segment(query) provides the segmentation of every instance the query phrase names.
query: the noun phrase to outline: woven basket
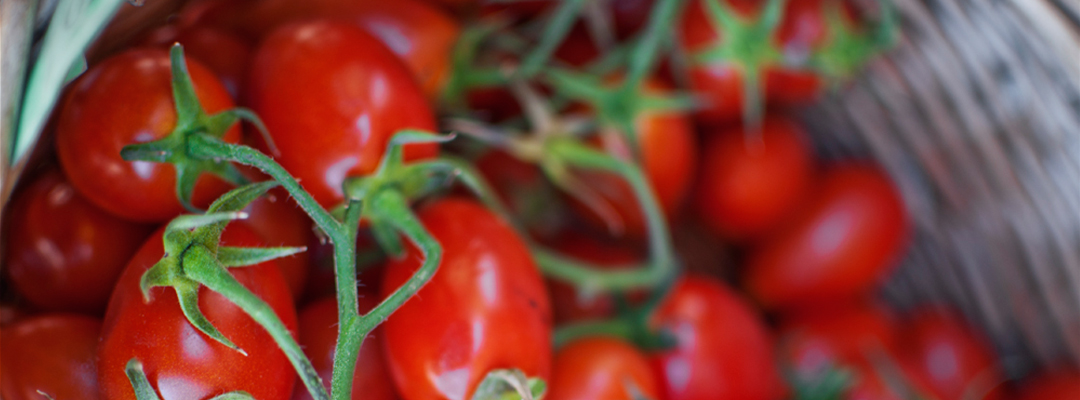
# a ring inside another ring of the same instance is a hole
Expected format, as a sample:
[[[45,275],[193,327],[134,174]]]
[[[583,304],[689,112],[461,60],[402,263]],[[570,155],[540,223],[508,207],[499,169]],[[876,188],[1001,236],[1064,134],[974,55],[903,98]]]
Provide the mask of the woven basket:
[[[1065,361],[1080,365],[1080,2],[1073,0],[893,0],[901,17],[902,39],[889,56],[874,63],[860,79],[841,93],[803,111],[803,119],[814,134],[818,151],[827,158],[872,157],[888,169],[901,188],[918,232],[910,251],[885,290],[886,297],[902,308],[928,302],[953,304],[990,334],[1013,377],[1024,374],[1029,368]],[[3,104],[0,111],[10,118],[11,95],[25,70],[17,62],[29,42],[29,31],[18,27],[34,20],[35,0],[4,0],[0,5],[3,27]],[[98,46],[123,42],[109,36],[132,31],[130,23],[149,20],[143,15],[167,13],[179,1],[150,0],[151,11],[125,6]],[[10,168],[6,148],[0,158],[1,207],[20,168]],[[11,134],[5,121],[2,134]]]
[[[830,158],[870,155],[886,168],[900,186],[917,232],[909,252],[884,291],[887,298],[903,308],[929,302],[953,304],[989,334],[995,343],[1007,370],[1015,377],[1036,366],[1065,362],[1080,365],[1080,1],[1064,0],[893,0],[901,17],[902,39],[889,56],[875,63],[852,87],[802,113],[821,153]]]

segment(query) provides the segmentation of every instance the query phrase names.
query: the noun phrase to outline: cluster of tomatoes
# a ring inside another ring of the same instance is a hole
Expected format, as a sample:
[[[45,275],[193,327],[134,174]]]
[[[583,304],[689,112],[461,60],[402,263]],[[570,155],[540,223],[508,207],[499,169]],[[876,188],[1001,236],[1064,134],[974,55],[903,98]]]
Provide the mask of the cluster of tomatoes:
[[[902,254],[909,234],[903,201],[885,173],[865,161],[824,164],[815,159],[806,134],[783,110],[812,100],[878,52],[885,33],[849,3],[829,0],[644,0],[478,3],[471,0],[271,0],[249,1],[196,0],[116,53],[102,56],[66,88],[40,150],[5,213],[0,397],[9,400],[36,398],[293,399],[319,398],[297,371],[309,364],[329,390],[342,348],[342,293],[356,289],[360,315],[409,290],[418,291],[365,337],[356,354],[351,398],[376,399],[736,399],[984,399],[1061,400],[1080,397],[1080,372],[1062,370],[1010,387],[987,340],[956,316],[932,307],[897,317],[873,295]],[[170,277],[151,271],[195,246],[202,228],[167,223],[182,214],[219,206],[214,200],[242,182],[268,180],[275,172],[180,151],[193,136],[229,148],[259,148],[300,184],[275,188],[244,207],[208,247],[220,261],[240,247],[303,246],[308,250],[277,259],[237,252],[228,273],[287,329],[286,339],[276,338],[253,306],[188,278],[196,266],[178,261]],[[340,219],[357,200],[396,218],[399,230],[386,235],[381,220],[361,222],[354,249],[357,277],[334,277],[341,257],[314,208]],[[397,170],[387,149],[397,131],[461,131],[453,143],[405,143]],[[412,214],[383,205],[395,197],[359,198],[389,192],[411,194]],[[413,236],[415,225],[437,244],[437,253]],[[174,42],[184,46],[183,69],[169,55]],[[431,259],[439,260],[435,275],[417,278]],[[304,354],[292,354],[281,340],[297,342]],[[165,279],[180,282],[164,288],[149,284]],[[472,183],[453,187],[448,177]]]

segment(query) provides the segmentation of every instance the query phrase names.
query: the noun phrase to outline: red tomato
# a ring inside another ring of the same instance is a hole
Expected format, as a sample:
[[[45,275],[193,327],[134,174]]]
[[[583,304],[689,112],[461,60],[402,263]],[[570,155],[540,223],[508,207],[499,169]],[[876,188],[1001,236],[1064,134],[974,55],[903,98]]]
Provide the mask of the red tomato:
[[[643,398],[657,399],[658,391],[654,376],[646,356],[629,344],[615,338],[598,337],[582,339],[571,343],[558,351],[555,357],[553,374],[545,400],[631,400]]]
[[[96,375],[95,355],[101,323],[98,319],[86,316],[70,314],[45,314],[26,319],[5,327],[0,332],[0,367],[4,371],[0,376],[0,396],[6,400],[43,399],[45,394],[54,399],[96,399],[98,390]]]
[[[126,221],[97,208],[79,194],[58,171],[51,170],[38,177],[27,187],[16,195],[8,211],[5,262],[12,286],[27,302],[42,310],[76,312],[99,315],[104,311],[110,294],[124,266],[150,231],[150,227]]]
[[[151,32],[143,43],[150,45],[159,45],[167,48],[178,42],[184,46],[186,56],[199,60],[217,75],[231,96],[235,98],[241,93],[240,88],[248,71],[248,64],[251,58],[251,46],[237,35],[221,29],[207,26],[199,26],[183,27],[176,25],[167,25]]]
[[[342,184],[346,177],[372,173],[380,162],[389,137],[401,129],[410,128],[435,131],[435,120],[424,96],[401,61],[377,40],[352,25],[325,20],[285,26],[271,33],[257,49],[247,90],[249,104],[262,118],[281,153],[278,159],[324,207],[332,207],[343,201]],[[435,156],[439,148],[435,144],[425,144],[406,147],[406,160]]]
[[[61,107],[57,129],[57,151],[66,175],[78,191],[98,207],[129,220],[153,222],[164,221],[185,211],[176,196],[174,166],[144,161],[128,162],[121,158],[120,151],[125,145],[151,141],[165,137],[176,127],[176,113],[172,95],[169,53],[160,49],[132,49],[109,58],[91,68],[72,84]],[[234,107],[233,102],[226,89],[210,70],[194,59],[188,58],[187,63],[199,102],[211,114]],[[229,188],[217,177],[204,174],[196,184],[192,200],[196,206],[205,206]],[[233,127],[224,136],[224,141],[236,143],[239,139],[239,128]]]
[[[907,243],[908,225],[904,204],[899,194],[886,175],[876,168],[857,164],[833,165],[823,176],[816,191],[795,218],[751,254],[745,277],[745,285],[756,298],[768,307],[804,306],[854,298],[869,291],[888,274]]]
[[[696,208],[712,228],[724,237],[735,239],[747,239],[759,237],[780,225],[802,202],[810,188],[813,177],[813,159],[803,131],[792,121],[783,117],[769,117],[762,122],[760,129],[760,142],[748,136],[742,127],[717,132],[706,144],[703,156]]]
[[[914,397],[905,396],[898,392],[914,393],[918,395],[925,395],[926,391],[915,386],[910,382],[906,382],[902,376],[895,376],[891,381],[883,377],[869,365],[863,365],[854,371],[852,385],[846,390],[844,400],[908,400]],[[924,397],[915,397],[921,399]]]
[[[600,240],[592,236],[583,234],[578,231],[569,230],[562,233],[553,247],[561,253],[571,258],[581,260],[603,268],[610,268],[642,262],[645,258],[639,249]],[[615,313],[615,304],[611,296],[605,293],[598,294],[591,298],[585,298],[573,285],[557,280],[549,280],[549,289],[554,308],[555,322],[561,323],[610,317]]]
[[[904,323],[900,341],[895,352],[904,371],[910,380],[928,389],[928,393],[935,395],[939,400],[957,400],[966,399],[966,393],[984,393],[1005,379],[996,361],[996,356],[987,339],[956,315],[940,310],[918,310]],[[980,399],[993,400],[998,398],[997,392]]]
[[[776,365],[770,334],[759,317],[747,303],[719,281],[707,277],[690,275],[678,282],[657,310],[652,321],[656,327],[667,330],[677,341],[677,346],[652,355],[653,368],[661,378],[662,398],[687,400],[728,398],[746,400],[781,399],[785,390]]]
[[[405,400],[438,399],[467,400],[484,377],[493,370],[515,368],[529,376],[547,379],[551,368],[551,311],[543,281],[526,246],[509,225],[474,201],[448,198],[430,203],[418,211],[418,216],[430,234],[441,243],[444,253],[438,271],[416,296],[410,299],[384,323],[385,354],[399,392]],[[382,294],[386,296],[403,284],[420,266],[421,258],[417,249],[410,244],[407,256],[390,262],[384,274]]]
[[[693,127],[690,119],[683,113],[646,111],[639,114],[634,121],[640,155],[640,165],[650,184],[662,210],[669,218],[676,214],[689,189],[697,163]],[[611,173],[580,171],[581,179],[613,206],[622,220],[627,235],[631,237],[644,237],[647,230],[644,216],[630,186],[620,177]],[[611,147],[604,150],[616,157],[626,160],[633,160],[630,148]],[[658,95],[669,91],[657,81],[648,81],[644,84],[647,93]],[[598,216],[574,202],[587,218],[595,224],[602,224]]]
[[[245,210],[249,214],[248,218],[238,222],[245,225],[260,236],[268,246],[279,246],[302,247],[307,246],[312,239],[314,224],[311,220],[289,195],[286,191],[280,188],[276,188],[267,195],[254,200]],[[300,300],[306,285],[311,263],[310,253],[306,251],[288,257],[280,258],[275,260],[289,286],[293,299]]]
[[[338,338],[338,319],[336,298],[331,297],[313,302],[300,312],[299,319],[300,324],[299,343],[322,379],[325,388],[330,391],[336,342]],[[374,332],[368,335],[361,347],[357,359],[357,366],[353,376],[352,399],[384,400],[394,400],[396,396],[381,351],[383,340],[381,330],[377,328]],[[359,304],[361,314],[366,312],[378,304],[378,300],[374,295],[361,292]],[[305,386],[297,384],[291,399],[296,400],[312,399]]]
[[[895,342],[896,323],[890,310],[881,305],[868,302],[860,302],[839,309],[817,310],[785,317],[780,334],[781,352],[782,359],[789,363],[803,381],[811,381],[819,377],[825,368],[847,367],[866,364],[868,352],[886,352]]]
[[[1018,390],[1017,400],[1074,400],[1080,392],[1080,372],[1074,368],[1068,368],[1046,372],[1025,381]]]
[[[132,358],[139,358],[150,382],[163,400],[176,399],[207,398],[230,391],[242,390],[259,399],[288,399],[296,380],[296,374],[288,360],[265,330],[240,309],[224,297],[204,287],[199,288],[199,306],[206,317],[225,337],[247,352],[246,356],[201,333],[187,321],[180,308],[174,288],[157,287],[151,290],[151,300],[145,303],[138,284],[142,275],[164,255],[162,229],[155,233],[143,246],[128,265],[114,291],[105,317],[98,357],[98,376],[103,396],[108,399],[134,399],[134,393],[125,372],[125,365]],[[296,332],[297,319],[288,287],[273,261],[256,265],[230,269],[230,273],[243,285],[268,304],[291,331]],[[222,244],[230,246],[266,247],[256,234],[239,224],[230,224],[225,231]]]

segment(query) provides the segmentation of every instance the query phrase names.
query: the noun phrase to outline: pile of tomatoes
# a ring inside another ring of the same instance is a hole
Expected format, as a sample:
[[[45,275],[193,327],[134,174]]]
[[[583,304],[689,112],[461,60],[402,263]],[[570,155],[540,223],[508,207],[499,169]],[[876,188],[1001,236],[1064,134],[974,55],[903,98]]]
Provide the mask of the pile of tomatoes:
[[[886,173],[868,161],[821,162],[789,109],[816,100],[878,53],[893,33],[874,13],[839,0],[655,0],[478,2],[473,0],[195,0],[115,53],[94,55],[89,69],[67,86],[36,154],[4,214],[0,374],[0,398],[208,399],[213,398],[308,399],[330,390],[334,369],[353,361],[337,355],[340,334],[361,328],[353,373],[329,395],[368,399],[860,399],[1076,399],[1080,394],[1080,372],[1065,367],[1020,380],[1005,375],[987,338],[945,308],[929,306],[900,315],[875,298],[876,290],[902,256],[911,233],[903,200]],[[224,278],[255,303],[196,278],[195,247],[229,267]],[[238,185],[273,180],[283,185],[234,210],[226,208]],[[255,149],[269,157],[265,162],[234,152],[206,158],[192,137],[222,149]],[[324,228],[347,221],[362,203],[349,244]],[[458,132],[448,138],[392,142],[403,132]],[[355,261],[356,276],[341,277],[342,245]],[[276,256],[256,257],[237,248],[284,248]],[[208,208],[229,211],[227,220],[196,220]],[[340,304],[356,304],[359,318],[344,322]],[[434,275],[423,273],[430,260],[438,261]],[[307,364],[318,377],[297,377]],[[298,343],[298,355],[281,341]]]

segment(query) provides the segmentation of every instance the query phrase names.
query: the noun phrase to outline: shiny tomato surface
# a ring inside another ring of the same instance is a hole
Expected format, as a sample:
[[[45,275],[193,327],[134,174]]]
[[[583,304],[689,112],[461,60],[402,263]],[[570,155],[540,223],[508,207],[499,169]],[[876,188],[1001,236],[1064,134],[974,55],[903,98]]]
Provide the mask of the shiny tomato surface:
[[[1005,380],[989,340],[973,327],[965,323],[962,317],[949,311],[938,309],[922,309],[914,311],[904,322],[900,341],[895,352],[905,373],[909,379],[927,389],[929,393],[942,400],[962,400],[969,393],[987,393],[994,386]],[[1000,393],[992,392],[983,400],[994,400],[1000,398]]]
[[[631,345],[619,339],[604,337],[596,337],[577,340],[560,349],[555,355],[554,370],[545,400],[634,400],[643,398],[656,399],[658,394],[656,379],[646,356]]]
[[[45,398],[43,394],[55,399],[97,399],[98,386],[95,359],[101,322],[98,318],[74,314],[43,314],[24,319],[0,329],[0,368],[3,372],[0,376],[0,396],[6,400],[36,400]]]

